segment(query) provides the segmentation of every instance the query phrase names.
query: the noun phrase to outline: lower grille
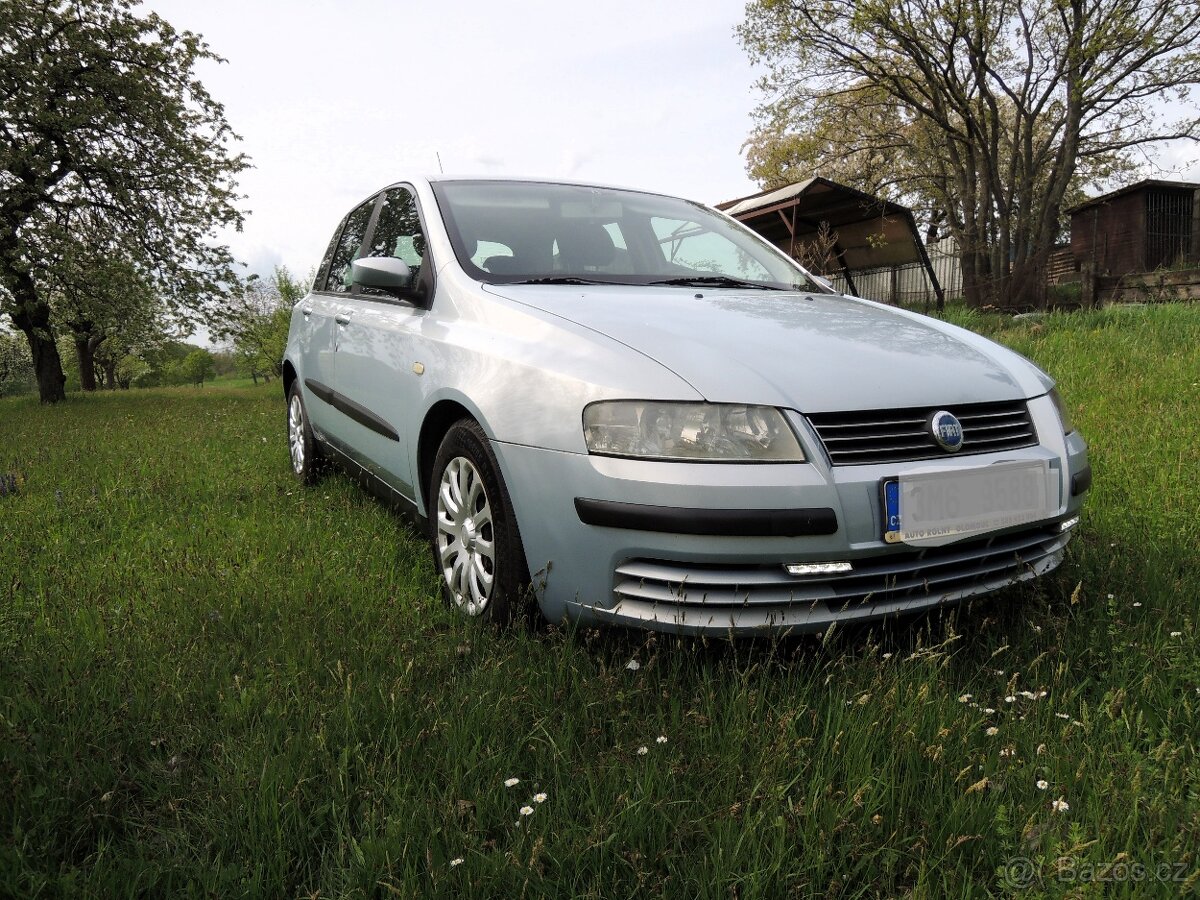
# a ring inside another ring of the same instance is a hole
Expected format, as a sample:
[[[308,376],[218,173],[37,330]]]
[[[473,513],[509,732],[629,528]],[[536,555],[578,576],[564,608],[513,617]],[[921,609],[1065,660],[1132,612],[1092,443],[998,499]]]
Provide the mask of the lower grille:
[[[716,611],[749,608],[766,612],[820,606],[834,612],[865,604],[890,603],[907,599],[929,598],[967,592],[982,585],[999,588],[1006,581],[1020,580],[1040,571],[1039,565],[1064,548],[1069,539],[1057,525],[922,550],[890,553],[854,560],[852,573],[821,578],[789,576],[783,565],[731,566],[635,559],[616,567],[615,592],[618,598],[672,608]]]
[[[808,417],[834,465],[856,465],[898,462],[944,457],[948,455],[935,441],[928,425],[928,419],[937,407],[908,409],[812,414]],[[958,455],[1011,450],[1036,445],[1037,439],[1025,400],[944,407],[959,419],[963,430],[963,443]]]

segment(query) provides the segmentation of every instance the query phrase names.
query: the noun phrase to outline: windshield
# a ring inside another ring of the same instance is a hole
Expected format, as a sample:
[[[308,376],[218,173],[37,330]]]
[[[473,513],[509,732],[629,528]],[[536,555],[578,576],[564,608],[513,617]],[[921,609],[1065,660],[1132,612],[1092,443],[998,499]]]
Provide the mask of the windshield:
[[[659,195],[614,189],[535,182],[455,181],[434,183],[433,187],[458,260],[470,276],[489,283],[653,284],[795,290],[829,292],[792,261],[744,227],[696,203]]]

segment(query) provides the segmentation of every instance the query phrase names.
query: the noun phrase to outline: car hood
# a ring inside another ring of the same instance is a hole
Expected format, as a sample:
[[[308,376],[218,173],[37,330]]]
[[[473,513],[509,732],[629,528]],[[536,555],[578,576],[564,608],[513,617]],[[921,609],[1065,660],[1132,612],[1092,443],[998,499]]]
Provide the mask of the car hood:
[[[835,295],[766,291],[703,290],[668,287],[512,285],[485,285],[490,293],[565,319],[609,337],[660,363],[686,381],[710,402],[755,403],[793,408],[805,413],[890,407],[931,406],[1034,397],[1050,389],[1053,381],[1023,357],[973,333],[924,316],[869,301]]]

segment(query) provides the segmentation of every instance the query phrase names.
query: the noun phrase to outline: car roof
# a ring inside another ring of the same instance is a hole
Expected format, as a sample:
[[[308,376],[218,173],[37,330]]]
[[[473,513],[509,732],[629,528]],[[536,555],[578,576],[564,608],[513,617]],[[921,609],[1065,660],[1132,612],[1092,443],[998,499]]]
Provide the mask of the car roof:
[[[679,199],[689,199],[664,192],[625,185],[557,177],[458,173],[441,173],[419,176],[429,184],[457,182],[535,183],[555,184],[625,191],[671,197]]]

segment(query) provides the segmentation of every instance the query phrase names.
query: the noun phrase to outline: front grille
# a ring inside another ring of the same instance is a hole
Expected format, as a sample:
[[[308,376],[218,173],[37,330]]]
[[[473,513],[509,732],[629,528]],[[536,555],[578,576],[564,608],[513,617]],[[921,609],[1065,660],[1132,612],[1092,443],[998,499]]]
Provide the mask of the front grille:
[[[834,465],[856,465],[901,462],[944,457],[950,455],[936,443],[928,425],[929,418],[939,407],[812,414],[809,418]],[[963,446],[955,455],[975,454],[1016,449],[1036,445],[1037,437],[1025,401],[1011,401],[942,407],[958,417],[963,429]]]
[[[1062,550],[1069,539],[1056,525],[920,550],[893,552],[854,560],[852,573],[823,577],[789,576],[782,563],[767,565],[713,565],[637,559],[627,561],[616,568],[615,591],[617,598],[669,608],[719,612],[747,608],[769,612],[822,607],[833,613],[863,604],[879,604],[938,597],[996,588],[1041,573],[1050,556]]]

